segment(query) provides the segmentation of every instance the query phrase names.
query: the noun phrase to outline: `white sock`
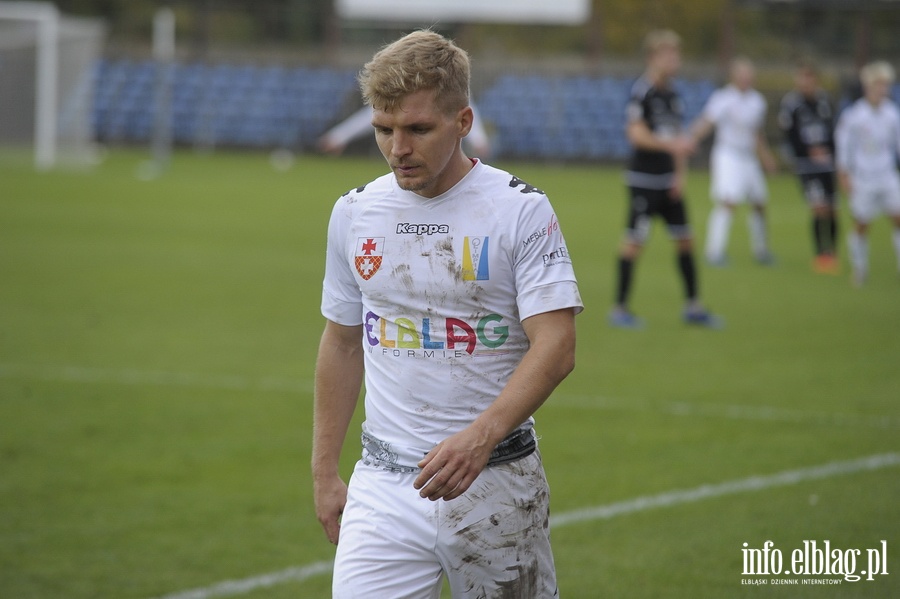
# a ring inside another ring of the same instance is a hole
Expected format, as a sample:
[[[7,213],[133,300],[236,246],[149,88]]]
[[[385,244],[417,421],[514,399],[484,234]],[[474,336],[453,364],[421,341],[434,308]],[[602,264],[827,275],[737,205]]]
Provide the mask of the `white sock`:
[[[897,257],[898,265],[898,270],[900,270],[900,228],[894,228],[892,238],[895,251]]]
[[[748,225],[750,233],[752,250],[755,256],[763,256],[768,253],[767,232],[765,219],[762,213],[752,209],[751,210],[748,216]]]
[[[707,259],[712,262],[715,262],[723,259],[728,240],[732,219],[732,211],[721,204],[717,204],[710,213],[707,232],[706,247],[705,251]]]
[[[854,271],[861,274],[867,273],[868,267],[868,238],[854,231],[849,234],[848,244],[850,252],[850,259]]]

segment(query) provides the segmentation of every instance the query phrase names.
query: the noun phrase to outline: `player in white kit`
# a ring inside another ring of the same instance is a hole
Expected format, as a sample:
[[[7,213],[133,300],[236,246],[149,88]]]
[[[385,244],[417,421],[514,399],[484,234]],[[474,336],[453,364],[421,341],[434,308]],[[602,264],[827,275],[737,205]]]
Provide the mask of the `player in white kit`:
[[[889,97],[890,89],[895,77],[894,68],[887,62],[875,62],[865,66],[859,74],[865,95],[841,113],[835,132],[838,175],[840,186],[848,194],[855,227],[848,238],[854,283],[862,286],[868,274],[869,251],[867,234],[871,222],[880,214],[887,214],[894,224],[892,239],[900,269],[900,178],[897,171],[897,162],[900,151],[900,113],[897,106]]]
[[[549,537],[549,492],[536,441],[532,415],[574,366],[575,314],[583,308],[568,251],[552,206],[542,191],[507,173],[467,157],[460,146],[474,118],[468,102],[469,66],[467,53],[435,32],[421,31],[407,35],[378,52],[359,75],[363,96],[374,109],[372,119],[377,143],[393,172],[344,194],[335,204],[329,224],[322,306],[326,322],[317,360],[312,467],[317,518],[336,547],[332,597],[437,599],[445,575],[455,598],[504,597],[535,599],[559,596]],[[339,454],[365,377],[365,420],[362,431],[362,453],[347,486],[338,473]]]
[[[698,143],[715,129],[715,138],[711,154],[711,195],[714,205],[709,217],[705,252],[708,263],[723,266],[726,262],[726,249],[732,221],[737,205],[748,201],[752,208],[748,215],[752,249],[755,259],[763,265],[773,262],[768,243],[765,216],[767,189],[763,170],[774,172],[776,164],[763,130],[767,108],[766,100],[753,86],[755,75],[753,64],[744,57],[733,60],[730,70],[730,83],[711,94],[700,116],[691,128],[693,140]]]

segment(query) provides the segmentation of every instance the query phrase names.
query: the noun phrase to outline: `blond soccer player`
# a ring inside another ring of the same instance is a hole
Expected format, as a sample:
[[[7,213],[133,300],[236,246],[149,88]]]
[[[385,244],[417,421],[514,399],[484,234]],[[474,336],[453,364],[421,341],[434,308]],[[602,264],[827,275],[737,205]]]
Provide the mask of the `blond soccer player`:
[[[895,79],[895,71],[889,63],[880,61],[868,64],[859,72],[864,95],[841,114],[836,130],[838,180],[842,189],[848,196],[854,227],[849,236],[849,249],[854,285],[862,286],[869,273],[869,253],[868,232],[873,219],[885,213],[893,224],[892,240],[900,270],[900,177],[897,170],[897,158],[900,153],[900,110],[889,97],[891,87]]]
[[[364,97],[371,106],[375,138],[391,172],[349,192],[336,202],[329,224],[322,309],[326,322],[317,360],[312,464],[316,513],[329,540],[337,544],[333,582],[333,598],[438,598],[445,576],[455,598],[498,597],[541,599],[559,596],[549,537],[549,491],[534,431],[534,413],[574,367],[575,314],[583,309],[568,248],[550,202],[543,192],[512,175],[465,155],[460,144],[472,127],[468,55],[452,42],[429,30],[410,34],[383,48],[364,68],[359,79]],[[339,455],[365,378],[365,421],[361,430],[362,452],[347,486],[338,471]]]

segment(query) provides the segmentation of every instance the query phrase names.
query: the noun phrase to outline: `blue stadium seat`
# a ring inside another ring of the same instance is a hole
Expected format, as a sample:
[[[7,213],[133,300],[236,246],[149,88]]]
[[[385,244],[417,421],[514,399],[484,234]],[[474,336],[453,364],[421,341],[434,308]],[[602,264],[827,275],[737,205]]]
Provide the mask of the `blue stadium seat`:
[[[622,159],[631,152],[624,131],[624,111],[632,80],[614,77],[558,77],[503,75],[483,93],[480,104],[484,117],[494,128],[497,140],[496,147],[498,154],[520,157]],[[679,81],[685,91],[687,108],[694,113],[699,111],[714,88],[712,81]]]
[[[232,144],[259,147],[311,147],[328,126],[337,119],[356,86],[355,71],[324,68],[266,66],[194,63],[176,65],[172,73],[173,136],[180,143]],[[504,156],[553,159],[568,158],[619,159],[628,155],[629,147],[624,135],[623,113],[631,80],[613,77],[521,75],[503,74],[481,95],[479,105],[482,115],[494,129],[496,153]],[[107,140],[147,141],[152,131],[155,107],[154,88],[158,68],[152,61],[104,60],[96,64],[92,77],[95,88],[92,121],[97,138]],[[689,115],[697,114],[714,88],[712,81],[680,81]],[[900,85],[894,91],[900,96]]]

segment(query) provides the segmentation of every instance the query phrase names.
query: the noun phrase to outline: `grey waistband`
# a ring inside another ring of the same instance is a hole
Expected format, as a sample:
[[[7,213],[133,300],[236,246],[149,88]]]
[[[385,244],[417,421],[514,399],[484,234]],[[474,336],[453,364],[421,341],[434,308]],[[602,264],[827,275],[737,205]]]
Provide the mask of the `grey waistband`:
[[[487,466],[493,466],[508,463],[526,457],[535,451],[536,447],[536,439],[532,429],[520,430],[514,432],[497,445],[488,460]]]
[[[498,444],[491,453],[487,463],[488,467],[509,463],[526,457],[534,452],[537,446],[536,438],[532,429],[515,431]],[[361,438],[363,449],[362,459],[363,463],[394,472],[404,472],[408,473],[420,471],[418,467],[399,464],[397,454],[391,451],[390,445],[363,431]]]

